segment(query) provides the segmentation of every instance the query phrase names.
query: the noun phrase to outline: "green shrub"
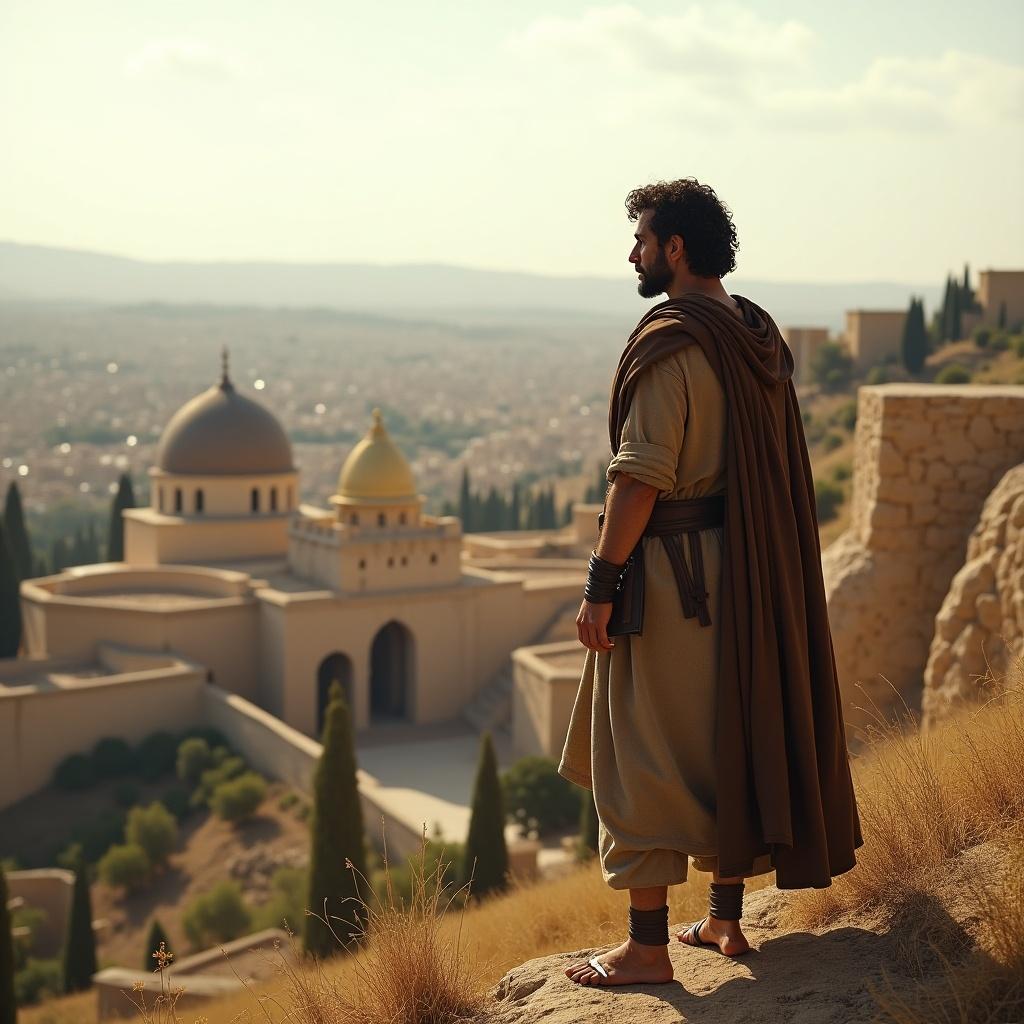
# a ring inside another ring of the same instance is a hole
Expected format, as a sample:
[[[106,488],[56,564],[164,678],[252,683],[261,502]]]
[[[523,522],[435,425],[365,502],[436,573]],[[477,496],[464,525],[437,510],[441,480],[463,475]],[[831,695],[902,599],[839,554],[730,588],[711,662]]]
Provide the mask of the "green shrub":
[[[81,791],[92,787],[96,781],[96,773],[93,760],[85,754],[74,754],[65,758],[58,764],[54,777],[54,785],[59,788],[70,791]]]
[[[191,789],[197,786],[204,772],[210,769],[213,765],[213,756],[209,745],[206,740],[200,737],[194,737],[183,740],[177,749],[176,764],[176,772],[179,779]]]
[[[833,432],[829,432],[822,438],[822,446],[826,452],[830,452],[843,445],[844,441],[842,436]]]
[[[177,821],[171,812],[161,803],[155,801],[147,807],[135,807],[129,812],[125,827],[125,835],[128,844],[141,847],[151,865],[156,866],[164,864],[178,842],[178,828]]]
[[[238,756],[230,756],[226,748],[217,748],[213,753],[214,765],[202,773],[199,784],[191,795],[190,802],[194,807],[210,806],[214,792],[223,784],[242,775],[245,771],[246,765],[244,759]]]
[[[266,797],[267,786],[263,777],[254,772],[246,772],[233,779],[223,782],[214,789],[210,802],[211,809],[222,819],[233,822],[237,822],[250,818]]]
[[[836,481],[843,481],[849,479],[852,473],[851,465],[847,462],[843,462],[834,466],[832,470],[832,478]]]
[[[251,928],[251,914],[244,901],[240,885],[237,881],[225,880],[220,882],[212,889],[196,898],[186,909],[183,918],[183,925],[187,936],[195,948],[216,942],[227,942],[244,934]]]
[[[140,773],[145,781],[152,782],[175,770],[178,745],[174,737],[169,733],[161,731],[148,735],[138,747],[136,756]]]
[[[92,752],[92,761],[98,778],[110,778],[122,776],[135,770],[136,766],[135,756],[130,746],[121,738],[104,738],[97,743]]]
[[[1019,358],[1024,358],[1024,334],[1016,334],[1010,340],[1010,344],[1012,349]]]
[[[160,801],[180,823],[188,815],[191,810],[189,793],[182,787],[175,786],[169,789],[161,796]]]
[[[138,803],[141,795],[141,792],[138,786],[131,782],[125,781],[116,785],[114,789],[114,800],[120,807],[127,808],[132,807]]]
[[[464,844],[454,841],[432,838],[426,840],[423,850],[422,879],[431,881],[431,891],[435,883],[441,888],[449,885],[448,894],[462,904],[466,894],[458,892],[460,867],[465,855]],[[404,902],[406,906],[412,906],[414,872],[420,873],[419,855],[413,855],[395,864],[389,864],[387,871],[379,863],[370,871],[371,889],[382,902],[388,902],[387,894],[389,886],[395,903]]]
[[[1006,351],[1010,346],[1010,336],[1005,332],[1001,331],[994,334],[990,342],[990,348],[996,351]]]
[[[102,811],[90,820],[80,825],[73,830],[71,838],[73,843],[81,844],[82,854],[88,863],[95,863],[115,844],[123,841],[126,816],[124,810],[110,809]]]
[[[230,745],[226,737],[216,728],[204,726],[197,726],[184,731],[179,737],[179,745],[186,740],[196,738],[203,739],[211,750],[221,747],[228,748]]]
[[[972,336],[974,343],[977,348],[987,348],[993,333],[989,328],[980,326],[975,328]]]
[[[266,903],[253,911],[252,929],[257,930],[286,927],[297,934],[302,926],[305,915],[306,904],[305,900],[308,883],[307,870],[299,868],[283,867],[276,870],[271,881],[270,897]]]
[[[541,835],[556,829],[577,823],[580,815],[580,803],[579,788],[558,774],[556,762],[550,758],[539,756],[527,756],[516,761],[501,777],[504,804],[509,814],[525,828],[536,827]]]
[[[20,1006],[32,1005],[45,999],[61,995],[63,986],[61,967],[59,959],[45,959],[29,958],[25,966],[15,974],[14,981],[15,997],[16,1003]]]
[[[832,422],[840,426],[849,431],[853,431],[855,427],[857,415],[857,403],[855,399],[845,403],[836,410],[832,417]]]
[[[886,366],[879,364],[870,368],[867,373],[865,379],[865,383],[869,385],[885,384],[889,379],[889,375]]]
[[[125,844],[111,847],[98,863],[99,876],[108,885],[130,891],[136,890],[146,882],[149,876],[151,865],[145,852],[140,846],[133,844]]]
[[[971,375],[968,369],[957,363],[950,363],[939,372],[935,378],[935,383],[940,384],[960,384],[969,383],[971,379]]]
[[[282,795],[278,801],[278,808],[283,811],[287,811],[299,803],[300,799],[299,795],[293,790],[289,790]]]
[[[853,361],[845,347],[835,342],[825,342],[816,351],[810,360],[810,369],[813,378],[824,391],[841,391],[849,385],[853,370]]]
[[[819,524],[837,518],[837,511],[844,499],[843,489],[830,481],[820,479],[815,481],[815,500]]]

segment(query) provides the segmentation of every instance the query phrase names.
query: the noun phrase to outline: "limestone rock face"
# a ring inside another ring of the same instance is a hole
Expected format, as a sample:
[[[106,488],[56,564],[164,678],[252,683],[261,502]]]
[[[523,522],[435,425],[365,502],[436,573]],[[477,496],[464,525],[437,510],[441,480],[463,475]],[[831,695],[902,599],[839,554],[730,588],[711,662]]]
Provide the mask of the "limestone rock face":
[[[935,619],[935,630],[925,671],[925,687],[922,700],[923,723],[926,727],[948,716],[956,704],[991,696],[995,690],[989,671],[999,676],[1017,659],[1024,657],[1024,463],[1009,470],[986,499],[979,519],[968,540],[966,562],[953,577],[950,588]]]
[[[851,527],[822,554],[822,565],[844,714],[853,738],[855,728],[904,699],[917,706],[935,627],[935,618],[957,570],[964,564],[966,542],[987,496],[1006,471],[1020,462],[1024,446],[1024,387],[1003,385],[942,386],[919,384],[890,384],[859,387],[854,459]],[[969,663],[975,663],[980,641],[977,633],[955,634]],[[971,621],[993,623],[1006,615],[990,601],[983,601]],[[983,577],[968,584],[976,598],[983,594],[996,597],[989,580]]]

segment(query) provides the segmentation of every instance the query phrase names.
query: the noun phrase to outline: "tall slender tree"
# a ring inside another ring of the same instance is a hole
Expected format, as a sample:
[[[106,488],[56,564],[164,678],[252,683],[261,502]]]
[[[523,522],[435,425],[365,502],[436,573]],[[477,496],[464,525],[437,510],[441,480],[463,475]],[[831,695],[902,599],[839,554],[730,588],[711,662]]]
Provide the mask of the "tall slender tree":
[[[14,981],[15,965],[11,917],[8,908],[9,895],[6,877],[2,864],[0,864],[0,1024],[16,1024],[17,1016]]]
[[[0,658],[17,657],[21,642],[22,622],[19,592],[19,580],[13,557],[7,539],[4,524],[0,521]]]
[[[465,533],[473,532],[476,526],[473,514],[473,501],[470,486],[469,467],[463,467],[460,489],[459,506],[459,515],[462,522],[462,528]]]
[[[903,363],[910,374],[918,374],[923,368],[928,351],[928,341],[923,308],[923,300],[913,297],[904,324],[901,347]]]
[[[92,921],[92,910],[87,869],[83,856],[79,855],[75,870],[74,886],[63,952],[63,982],[65,994],[91,988],[93,975],[97,972],[95,940]]]
[[[477,770],[473,790],[470,825],[463,853],[461,872],[462,884],[469,882],[472,875],[471,893],[478,895],[504,890],[507,886],[508,854],[504,831],[506,818],[503,795],[491,733],[484,730],[481,741]]]
[[[111,505],[110,518],[108,528],[107,549],[106,560],[116,562],[123,561],[124,553],[124,540],[123,511],[128,508],[134,508],[136,504],[130,475],[126,472],[121,474],[118,484],[118,489]]]
[[[31,545],[24,515],[20,492],[16,481],[10,481],[5,498],[4,519],[9,544],[19,580],[31,578],[33,568]]]
[[[311,850],[307,907],[310,913],[305,919],[303,945],[306,952],[323,958],[339,952],[338,939],[347,944],[349,937],[358,942],[366,923],[366,909],[359,897],[359,880],[366,875],[366,849],[362,813],[357,783],[357,770],[349,709],[339,682],[335,680],[330,687],[322,737],[322,751],[315,771],[313,783],[314,796],[311,829]],[[356,869],[355,877],[347,862]]]
[[[146,950],[143,962],[143,970],[152,971],[156,969],[156,961],[153,954],[159,950],[160,944],[164,943],[165,949],[170,950],[169,940],[163,928],[158,919],[154,917],[151,923],[146,942]]]

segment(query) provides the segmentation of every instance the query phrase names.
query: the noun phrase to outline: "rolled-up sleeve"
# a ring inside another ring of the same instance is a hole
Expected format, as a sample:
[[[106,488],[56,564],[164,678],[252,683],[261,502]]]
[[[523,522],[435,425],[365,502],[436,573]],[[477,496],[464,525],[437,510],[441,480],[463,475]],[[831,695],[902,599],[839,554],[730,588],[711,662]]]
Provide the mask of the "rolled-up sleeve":
[[[620,438],[619,450],[609,464],[606,473],[607,481],[612,482],[616,473],[623,472],[658,489],[660,498],[670,497],[675,487],[677,469],[684,436],[688,397],[685,378],[661,363],[655,363],[642,372],[638,378]]]

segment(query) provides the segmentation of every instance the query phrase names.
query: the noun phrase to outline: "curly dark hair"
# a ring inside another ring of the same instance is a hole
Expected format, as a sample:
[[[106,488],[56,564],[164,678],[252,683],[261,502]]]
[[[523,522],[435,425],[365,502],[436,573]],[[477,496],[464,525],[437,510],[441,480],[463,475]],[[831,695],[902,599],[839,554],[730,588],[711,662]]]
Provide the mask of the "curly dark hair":
[[[721,278],[736,268],[735,253],[739,246],[731,212],[710,186],[700,184],[695,178],[683,178],[671,182],[661,181],[631,191],[626,200],[626,211],[631,221],[637,221],[644,210],[653,209],[651,226],[661,246],[673,235],[678,234],[684,239],[687,267],[696,276]]]

